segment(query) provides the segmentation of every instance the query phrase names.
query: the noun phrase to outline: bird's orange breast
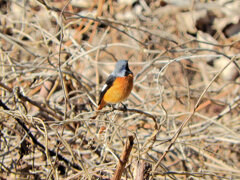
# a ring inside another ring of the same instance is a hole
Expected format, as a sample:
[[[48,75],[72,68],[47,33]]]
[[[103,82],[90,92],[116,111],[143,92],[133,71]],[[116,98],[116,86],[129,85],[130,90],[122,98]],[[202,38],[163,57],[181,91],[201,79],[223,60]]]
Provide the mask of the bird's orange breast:
[[[133,87],[133,74],[129,74],[128,76],[122,77],[117,77],[110,88],[108,89],[103,98],[104,101],[108,103],[117,103],[122,101],[128,97],[131,92],[131,91]]]

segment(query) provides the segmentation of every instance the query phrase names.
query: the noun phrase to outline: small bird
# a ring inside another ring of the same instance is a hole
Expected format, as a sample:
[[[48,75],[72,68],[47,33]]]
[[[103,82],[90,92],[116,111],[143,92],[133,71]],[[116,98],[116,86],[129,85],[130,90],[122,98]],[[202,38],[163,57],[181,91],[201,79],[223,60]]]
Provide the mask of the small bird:
[[[110,74],[106,81],[106,82],[101,91],[97,110],[101,110],[106,104],[115,104],[121,102],[127,98],[130,94],[133,87],[133,74],[129,68],[128,65],[128,61],[126,60],[120,60],[116,63],[114,71]]]

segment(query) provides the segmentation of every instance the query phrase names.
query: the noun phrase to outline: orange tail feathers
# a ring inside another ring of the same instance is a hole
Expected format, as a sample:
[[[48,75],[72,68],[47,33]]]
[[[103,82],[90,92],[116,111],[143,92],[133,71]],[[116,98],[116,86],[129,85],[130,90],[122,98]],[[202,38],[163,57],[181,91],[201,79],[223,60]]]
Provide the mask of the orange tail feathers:
[[[102,100],[97,109],[97,110],[101,110],[107,103],[106,102]]]
[[[106,102],[102,100],[97,109],[97,111],[99,110],[101,110],[107,103]],[[96,118],[98,115],[98,113],[96,112],[96,114],[92,117],[90,118],[92,119],[96,119]]]

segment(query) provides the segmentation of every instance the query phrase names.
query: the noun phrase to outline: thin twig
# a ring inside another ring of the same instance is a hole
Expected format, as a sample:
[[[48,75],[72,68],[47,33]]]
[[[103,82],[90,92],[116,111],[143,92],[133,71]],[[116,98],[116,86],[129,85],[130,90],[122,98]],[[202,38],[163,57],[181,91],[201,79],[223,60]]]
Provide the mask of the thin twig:
[[[46,149],[47,148],[37,140],[30,131],[27,127],[22,121],[21,119],[14,117],[16,118],[14,118],[17,122],[24,130],[28,135],[36,146],[40,148],[38,149],[43,152],[45,155],[45,151],[47,150],[48,151],[50,156],[57,156],[59,160],[64,161],[66,164],[71,166],[71,167],[76,169],[81,170],[81,166],[80,168],[77,164],[73,164],[69,161],[63,156],[60,154],[55,154],[57,153],[53,150]],[[3,107],[4,110],[9,110],[7,111],[11,110],[0,100],[0,106]]]
[[[175,143],[177,139],[182,131],[182,130],[185,126],[191,119],[195,113],[196,110],[200,104],[201,101],[203,97],[209,88],[219,75],[227,68],[229,64],[233,62],[235,59],[235,57],[233,57],[230,62],[216,74],[213,78],[209,84],[204,90],[201,94],[199,98],[198,99],[197,103],[196,103],[194,108],[191,114],[186,118],[177,131],[172,138],[171,141],[170,145],[168,146],[164,152],[164,154],[160,157],[158,161],[153,168],[153,171],[157,170],[156,169],[163,159],[167,154],[171,148]]]

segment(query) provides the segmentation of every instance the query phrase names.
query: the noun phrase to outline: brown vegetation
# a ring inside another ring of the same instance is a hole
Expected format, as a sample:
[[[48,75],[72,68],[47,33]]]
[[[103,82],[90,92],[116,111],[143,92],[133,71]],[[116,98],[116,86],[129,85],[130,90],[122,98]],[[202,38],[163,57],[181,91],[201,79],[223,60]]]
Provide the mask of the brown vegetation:
[[[82,0],[75,1],[53,0],[22,0],[0,0],[0,57],[1,61],[0,88],[0,179],[152,179],[240,179],[240,87],[239,83],[240,17],[239,13],[240,1],[210,0],[206,1],[120,0]],[[108,76],[112,72],[115,62],[120,59],[127,59],[134,74],[134,89],[125,103],[127,110],[123,108],[121,104],[101,110],[97,118],[93,120],[100,90]]]

